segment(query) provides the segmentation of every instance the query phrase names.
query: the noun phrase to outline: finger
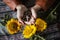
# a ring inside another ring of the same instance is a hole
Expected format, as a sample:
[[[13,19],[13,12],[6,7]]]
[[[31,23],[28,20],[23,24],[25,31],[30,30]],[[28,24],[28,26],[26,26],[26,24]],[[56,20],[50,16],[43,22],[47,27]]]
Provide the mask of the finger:
[[[31,8],[32,16],[32,17],[30,21],[31,24],[34,24],[35,22],[36,17],[37,19],[37,14],[34,8]]]
[[[36,12],[34,8],[31,8],[32,15],[35,19],[37,16]]]
[[[17,9],[17,17],[18,21],[22,24],[24,24],[21,19],[21,18],[23,15],[22,10],[21,12],[21,7],[20,6],[16,7],[20,9]]]
[[[30,19],[30,23],[33,24],[35,23],[35,19],[33,17]]]
[[[30,25],[32,23],[25,21],[25,24]]]
[[[31,21],[25,21],[25,24],[29,24],[28,25],[36,23],[35,22],[35,20],[32,16],[30,20]]]
[[[21,19],[17,20],[23,25],[24,25],[24,23]]]

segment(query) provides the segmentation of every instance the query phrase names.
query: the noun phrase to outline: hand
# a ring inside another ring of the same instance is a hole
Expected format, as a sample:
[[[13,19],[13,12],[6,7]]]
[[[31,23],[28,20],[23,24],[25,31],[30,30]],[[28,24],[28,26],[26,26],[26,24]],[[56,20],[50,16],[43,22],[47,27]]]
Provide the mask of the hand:
[[[18,21],[22,24],[24,24],[24,21],[20,18],[22,18],[24,13],[27,9],[24,5],[19,5],[16,7],[17,11],[17,17]]]

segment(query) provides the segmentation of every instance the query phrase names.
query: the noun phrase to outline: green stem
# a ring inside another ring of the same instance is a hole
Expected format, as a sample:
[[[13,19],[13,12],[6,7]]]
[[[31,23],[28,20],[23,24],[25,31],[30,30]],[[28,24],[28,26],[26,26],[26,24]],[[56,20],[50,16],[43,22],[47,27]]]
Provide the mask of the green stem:
[[[37,37],[43,40],[46,40],[44,38],[38,35],[35,35],[35,37]]]
[[[50,13],[47,17],[47,20],[49,16],[54,12],[55,12],[55,11],[60,4],[59,2],[58,4]]]

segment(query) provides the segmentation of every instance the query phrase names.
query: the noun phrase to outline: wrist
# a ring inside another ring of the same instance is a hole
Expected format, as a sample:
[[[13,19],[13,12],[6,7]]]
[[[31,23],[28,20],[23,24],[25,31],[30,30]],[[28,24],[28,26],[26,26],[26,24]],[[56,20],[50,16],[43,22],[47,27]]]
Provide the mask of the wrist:
[[[32,7],[35,11],[37,11],[42,8],[38,5],[36,5]]]

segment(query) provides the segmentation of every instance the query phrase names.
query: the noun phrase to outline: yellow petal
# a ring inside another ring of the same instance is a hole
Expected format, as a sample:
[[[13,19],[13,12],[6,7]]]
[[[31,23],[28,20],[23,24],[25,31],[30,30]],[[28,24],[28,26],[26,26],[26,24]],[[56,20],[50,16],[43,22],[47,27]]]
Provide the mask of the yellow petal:
[[[26,25],[25,29],[23,31],[23,37],[25,38],[29,38],[33,35],[35,34],[36,30],[36,29],[35,25]]]
[[[47,25],[47,23],[43,20],[39,18],[37,18],[35,23],[37,28],[37,31],[41,31],[41,32],[46,29]]]
[[[12,34],[16,33],[21,29],[21,25],[17,20],[13,19],[12,19],[8,21],[7,22],[6,27],[9,33]]]

